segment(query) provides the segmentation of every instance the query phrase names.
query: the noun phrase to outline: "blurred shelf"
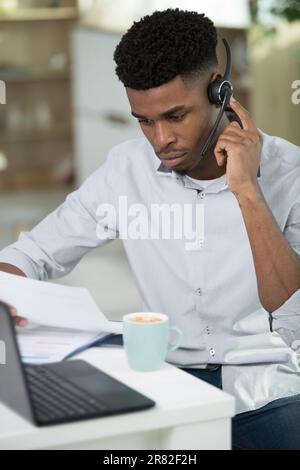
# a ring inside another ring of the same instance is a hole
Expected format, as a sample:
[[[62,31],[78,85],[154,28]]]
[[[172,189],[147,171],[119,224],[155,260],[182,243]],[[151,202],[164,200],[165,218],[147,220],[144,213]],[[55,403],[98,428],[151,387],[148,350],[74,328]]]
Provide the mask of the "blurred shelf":
[[[36,8],[18,9],[11,12],[13,13],[8,13],[0,10],[0,22],[9,22],[32,21],[72,20],[78,19],[78,9],[74,7],[59,7],[55,8]]]
[[[45,168],[40,167],[36,167],[36,168],[26,171],[12,175],[6,176],[5,179],[0,177],[0,191],[6,191],[24,189],[42,188],[42,189],[54,187],[60,188],[64,185],[57,181],[51,172],[45,171]]]
[[[26,7],[25,2],[17,9],[5,11],[0,0],[0,31],[5,41],[0,42],[0,78],[7,84],[8,105],[0,108],[0,148],[7,160],[7,167],[0,174],[0,189],[19,189],[28,187],[55,186],[66,161],[72,163],[73,153],[73,139],[72,124],[70,54],[70,33],[79,16],[77,0],[61,0],[60,6],[50,7],[50,2],[33,2],[37,7]]]
[[[35,73],[24,75],[11,74],[7,73],[2,73],[0,69],[0,79],[4,80],[7,83],[26,83],[42,81],[47,81],[60,80],[62,81],[70,79],[70,73],[56,74],[47,72],[43,73]]]
[[[18,143],[25,142],[48,141],[65,139],[69,140],[71,136],[72,131],[70,126],[61,126],[50,130],[44,131],[38,129],[34,131],[18,133],[16,132],[5,133],[1,132],[0,139],[0,145]]]

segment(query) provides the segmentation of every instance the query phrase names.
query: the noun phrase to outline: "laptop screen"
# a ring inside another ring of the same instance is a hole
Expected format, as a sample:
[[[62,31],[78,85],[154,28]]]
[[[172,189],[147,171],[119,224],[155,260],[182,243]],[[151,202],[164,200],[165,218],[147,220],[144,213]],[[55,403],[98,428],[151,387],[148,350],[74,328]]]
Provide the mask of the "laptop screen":
[[[19,413],[31,421],[33,421],[33,415],[23,369],[21,363],[20,354],[15,334],[13,322],[7,307],[3,302],[0,302],[0,341],[3,346],[2,348],[5,352],[3,359],[0,363],[0,401]]]

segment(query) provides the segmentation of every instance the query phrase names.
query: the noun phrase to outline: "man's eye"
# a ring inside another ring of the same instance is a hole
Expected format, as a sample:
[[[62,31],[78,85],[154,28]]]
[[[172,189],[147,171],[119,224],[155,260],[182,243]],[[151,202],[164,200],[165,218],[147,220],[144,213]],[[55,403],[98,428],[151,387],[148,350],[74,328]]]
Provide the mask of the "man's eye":
[[[180,114],[182,115],[173,115],[168,117],[168,119],[175,121],[181,121],[185,116],[185,114]],[[151,125],[152,121],[147,119],[140,119],[137,121],[141,124],[146,125]]]
[[[185,116],[185,114],[180,114],[182,115],[176,115],[170,116],[170,119],[176,121],[178,121],[184,118]]]
[[[148,125],[152,122],[149,120],[143,119],[139,119],[141,120],[138,120],[138,122],[145,125]]]

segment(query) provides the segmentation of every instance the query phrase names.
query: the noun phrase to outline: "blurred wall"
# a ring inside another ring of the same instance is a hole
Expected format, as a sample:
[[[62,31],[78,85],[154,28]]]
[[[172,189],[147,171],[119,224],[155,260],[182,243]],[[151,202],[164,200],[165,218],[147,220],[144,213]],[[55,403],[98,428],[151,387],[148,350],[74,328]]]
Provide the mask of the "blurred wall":
[[[253,86],[251,98],[251,104],[252,114],[258,127],[265,132],[282,137],[300,146],[300,104],[292,103],[292,94],[296,91],[292,87],[292,83],[296,80],[300,80],[300,22],[279,25],[277,34],[273,37],[258,38],[258,32],[254,30],[250,33],[251,53],[251,68],[253,79]]]

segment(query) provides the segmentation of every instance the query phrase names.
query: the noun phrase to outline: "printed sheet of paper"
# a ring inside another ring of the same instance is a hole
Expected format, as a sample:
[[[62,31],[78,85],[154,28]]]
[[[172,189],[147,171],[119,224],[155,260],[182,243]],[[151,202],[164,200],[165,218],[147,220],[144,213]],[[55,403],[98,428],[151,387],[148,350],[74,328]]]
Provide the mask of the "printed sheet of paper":
[[[70,287],[42,281],[38,281],[6,273],[0,271],[0,300],[8,303],[17,308],[19,315],[26,317],[29,321],[29,326],[25,328],[17,328],[19,345],[21,350],[22,359],[26,362],[40,363],[45,362],[53,362],[61,360],[73,351],[81,347],[92,343],[110,333],[122,333],[122,322],[110,322],[99,309],[86,288]]]

